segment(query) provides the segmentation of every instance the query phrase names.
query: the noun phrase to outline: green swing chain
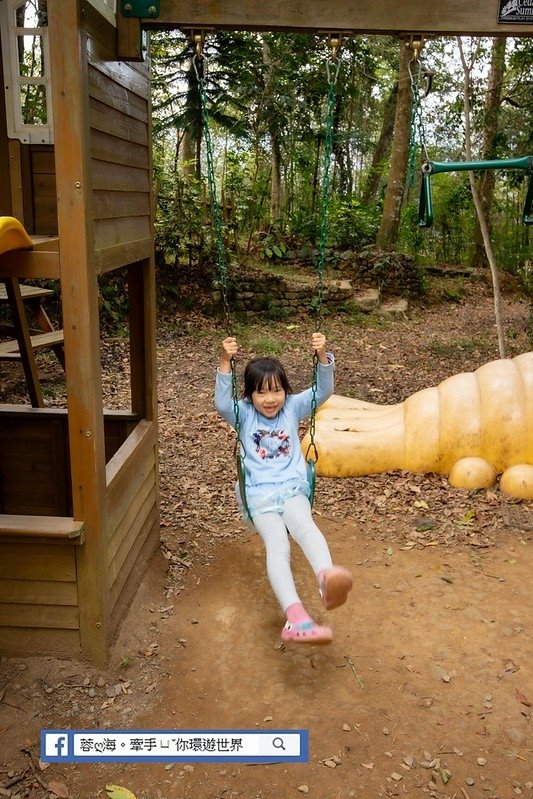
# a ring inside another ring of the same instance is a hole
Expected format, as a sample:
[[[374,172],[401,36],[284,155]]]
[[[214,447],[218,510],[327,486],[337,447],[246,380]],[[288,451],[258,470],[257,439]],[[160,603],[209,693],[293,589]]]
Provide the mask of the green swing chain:
[[[215,259],[218,272],[218,281],[221,288],[227,335],[232,335],[232,328],[228,296],[228,274],[225,249],[223,238],[223,230],[221,208],[217,196],[212,145],[207,107],[207,95],[205,81],[207,63],[206,58],[202,51],[203,41],[203,36],[195,34],[196,53],[193,59],[193,65],[197,79],[200,97],[202,124],[206,155],[208,187],[212,205],[212,211],[215,237],[216,255]],[[236,358],[231,357],[231,382],[232,398],[235,421],[237,467],[241,498],[246,513],[250,518],[245,489],[245,469],[244,464],[245,456],[241,436],[241,426],[238,399],[238,385],[236,363]]]
[[[408,67],[410,79],[412,95],[409,148],[408,153],[408,184],[411,188],[415,185],[417,168],[417,140],[420,145],[425,161],[429,161],[424,124],[422,114],[422,106],[420,92],[420,85],[422,73],[422,65],[418,58],[418,50],[415,48],[415,56],[409,63]]]
[[[327,238],[327,226],[330,191],[330,170],[332,154],[334,117],[336,94],[335,89],[340,67],[340,61],[337,55],[341,40],[339,35],[329,37],[329,45],[332,51],[331,56],[327,63],[328,88],[322,186],[321,201],[320,232],[317,257],[315,266],[318,277],[317,286],[317,294],[314,305],[317,330],[321,319],[324,291],[324,267]],[[318,367],[318,357],[315,351],[313,358],[313,365],[311,407],[309,433],[310,441],[305,456],[307,463],[316,463],[318,459],[318,453],[315,442],[315,424],[317,405]],[[312,494],[314,494],[314,486],[311,486]]]

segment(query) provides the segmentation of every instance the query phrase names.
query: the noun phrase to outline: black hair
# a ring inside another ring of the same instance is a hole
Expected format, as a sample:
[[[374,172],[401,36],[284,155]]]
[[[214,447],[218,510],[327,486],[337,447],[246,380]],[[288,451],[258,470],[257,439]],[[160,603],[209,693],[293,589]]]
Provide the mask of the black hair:
[[[265,384],[270,388],[280,385],[287,395],[293,393],[284,367],[278,359],[270,357],[257,357],[248,362],[245,368],[244,377],[244,397],[251,400],[253,392],[261,390]]]

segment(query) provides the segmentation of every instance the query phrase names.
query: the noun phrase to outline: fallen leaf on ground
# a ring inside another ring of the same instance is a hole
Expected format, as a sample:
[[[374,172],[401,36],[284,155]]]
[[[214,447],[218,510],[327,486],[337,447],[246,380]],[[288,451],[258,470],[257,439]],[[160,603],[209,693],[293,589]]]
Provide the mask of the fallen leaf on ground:
[[[526,695],[525,695],[517,689],[515,693],[516,699],[521,703],[526,706],[531,707],[531,702],[527,697]]]
[[[111,799],[136,799],[135,795],[128,789],[124,787],[111,784],[106,786],[106,791]]]
[[[63,783],[54,781],[50,781],[48,784],[48,788],[51,793],[58,797],[62,799],[68,799],[69,793],[67,786]]]

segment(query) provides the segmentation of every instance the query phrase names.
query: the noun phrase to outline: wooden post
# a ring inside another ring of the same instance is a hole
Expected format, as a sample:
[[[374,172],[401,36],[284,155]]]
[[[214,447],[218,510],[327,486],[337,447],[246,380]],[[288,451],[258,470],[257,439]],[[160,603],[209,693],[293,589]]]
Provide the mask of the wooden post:
[[[157,419],[156,395],[154,381],[157,372],[156,365],[154,302],[155,282],[150,260],[146,259],[128,267],[129,326],[130,336],[131,386],[131,406],[134,413],[150,421]]]
[[[48,9],[55,140],[60,265],[62,293],[73,504],[73,518],[85,522],[86,537],[84,545],[78,549],[77,558],[81,646],[84,653],[97,663],[105,664],[109,615],[106,579],[104,535],[105,461],[97,279],[94,263],[94,249],[92,228],[87,73],[85,50],[86,44],[80,0],[49,0]]]
[[[118,57],[124,60],[141,61],[144,59],[142,47],[142,34],[140,22],[139,18],[130,18],[124,17],[120,11],[117,11],[117,41]]]
[[[152,247],[150,257],[135,264],[128,269],[130,345],[131,375],[131,394],[132,410],[150,421],[157,421],[157,363],[156,340],[156,294],[154,252]],[[150,185],[153,185],[152,172],[152,137],[149,131],[150,175]],[[153,232],[154,226],[154,197],[151,195],[150,227]]]
[[[11,215],[18,219],[24,225],[23,183],[22,173],[21,148],[19,140],[9,140],[8,146],[10,170],[10,177],[11,199],[12,206]]]

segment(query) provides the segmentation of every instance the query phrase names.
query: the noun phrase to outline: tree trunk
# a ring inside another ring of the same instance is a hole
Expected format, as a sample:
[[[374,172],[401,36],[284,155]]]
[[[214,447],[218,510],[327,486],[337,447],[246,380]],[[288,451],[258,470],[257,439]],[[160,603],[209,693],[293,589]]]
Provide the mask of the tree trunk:
[[[339,177],[338,190],[341,196],[346,196],[348,193],[348,188],[349,184],[347,162],[345,148],[338,135],[341,123],[342,111],[342,96],[337,92],[335,99],[335,104],[333,122],[333,132],[332,151],[335,157],[335,161],[339,172]]]
[[[279,228],[281,220],[281,152],[278,130],[270,128],[271,148],[271,189],[270,212],[270,225],[275,229]]]
[[[408,158],[412,94],[408,66],[413,54],[403,37],[400,41],[400,50],[398,90],[392,145],[391,164],[388,179],[381,222],[376,242],[377,246],[382,249],[394,249],[398,238],[401,208],[403,199]]]
[[[312,182],[311,209],[311,215],[314,216],[318,204],[319,182],[320,154],[321,156],[321,141],[320,136],[316,136],[316,149]]]
[[[187,123],[184,131],[181,150],[181,171],[184,176],[195,176],[199,181],[201,177],[201,155],[202,133],[202,118],[200,94],[197,80],[193,65],[191,64],[186,75],[187,84],[186,107]]]
[[[498,337],[499,354],[501,358],[507,358],[502,317],[501,298],[498,269],[492,248],[489,231],[475,179],[474,172],[468,172],[473,199],[487,257],[491,272],[493,287],[495,318]],[[462,43],[461,37],[457,37],[458,44],[464,75],[464,96],[463,94],[465,125],[465,145],[466,157],[468,161],[472,161],[471,132],[471,104],[470,100],[471,84],[471,72],[475,62],[475,54],[468,64],[467,62]]]
[[[267,120],[267,125],[271,146],[271,189],[270,212],[270,226],[275,229],[279,228],[281,220],[281,148],[278,115],[273,100],[273,94],[271,85],[273,69],[268,42],[264,38],[262,44],[263,63],[265,67],[264,93],[265,109]]]
[[[398,83],[396,83],[392,89],[385,103],[382,125],[380,135],[373,156],[361,202],[365,205],[371,204],[376,201],[381,183],[385,163],[390,151],[394,128],[395,112],[398,100]]]
[[[183,133],[181,144],[180,157],[180,172],[185,177],[189,177],[195,175],[196,171],[196,143],[191,133],[190,128],[186,128]]]
[[[485,104],[482,159],[485,160],[496,159],[495,147],[499,126],[503,80],[505,71],[506,38],[493,38],[492,45],[491,65]],[[482,174],[478,184],[478,190],[485,218],[490,232],[491,228],[490,220],[494,197],[495,175],[494,170],[486,170]],[[476,225],[474,235],[475,248],[471,260],[471,267],[488,266],[481,228],[476,218]]]

